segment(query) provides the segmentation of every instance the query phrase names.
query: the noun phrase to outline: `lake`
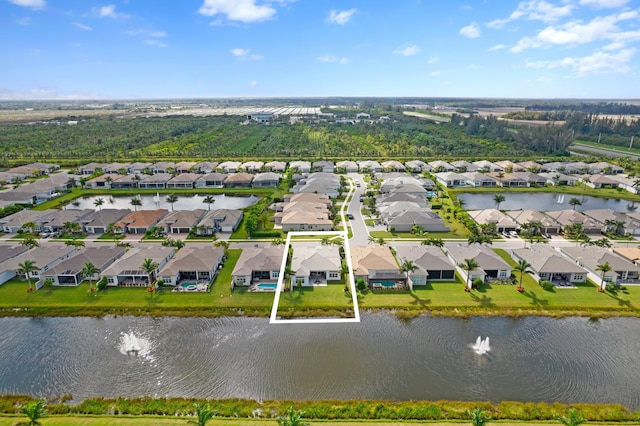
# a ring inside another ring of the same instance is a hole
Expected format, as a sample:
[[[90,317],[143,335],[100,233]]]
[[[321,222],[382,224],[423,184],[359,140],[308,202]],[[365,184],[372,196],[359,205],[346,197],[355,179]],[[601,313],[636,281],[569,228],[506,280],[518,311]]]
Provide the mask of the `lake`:
[[[133,209],[131,202],[132,197],[104,196],[88,196],[75,199],[78,205],[71,204],[66,208],[75,209],[97,209],[94,203],[96,199],[101,198],[105,201],[101,208],[110,209]],[[213,209],[242,209],[250,206],[256,203],[260,197],[252,196],[231,196],[223,194],[218,195],[212,195],[215,201],[210,206]],[[185,210],[208,209],[210,205],[202,202],[206,195],[176,194],[179,198],[173,205],[173,210]],[[136,209],[141,210],[166,209],[172,210],[171,204],[166,201],[168,194],[159,194],[159,196],[153,195],[141,195],[139,198],[143,204]]]
[[[0,393],[25,393],[43,396],[73,394],[76,400],[99,396],[131,396],[184,397],[312,400],[317,399],[468,400],[506,400],[560,402],[621,403],[633,409],[640,409],[640,367],[638,363],[640,318],[618,318],[599,320],[577,317],[558,319],[542,317],[509,318],[501,317],[474,317],[466,319],[421,317],[406,321],[385,313],[364,313],[360,324],[310,324],[270,325],[265,318],[159,318],[137,317],[75,318],[0,318]],[[479,336],[490,337],[490,352],[479,356],[470,348]]]
[[[500,210],[525,210],[529,209],[541,211],[554,211],[574,208],[569,204],[569,200],[574,197],[579,199],[583,204],[576,206],[576,210],[580,210],[603,209],[608,208],[618,212],[627,212],[632,210],[628,209],[632,202],[628,200],[611,199],[588,196],[571,195],[567,194],[549,193],[500,193],[505,196],[505,201],[500,203]],[[464,209],[468,210],[480,210],[484,209],[495,208],[494,193],[462,193],[457,195],[457,198],[465,201]],[[640,198],[638,198],[635,203],[640,207]]]

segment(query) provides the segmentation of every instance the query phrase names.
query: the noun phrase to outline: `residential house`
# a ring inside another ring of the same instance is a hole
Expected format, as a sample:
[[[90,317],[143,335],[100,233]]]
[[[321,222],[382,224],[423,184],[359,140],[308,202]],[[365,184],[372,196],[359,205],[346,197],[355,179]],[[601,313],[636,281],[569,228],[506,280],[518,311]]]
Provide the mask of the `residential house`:
[[[371,286],[375,286],[392,283],[406,283],[405,275],[401,272],[395,259],[389,247],[381,246],[351,246],[350,248],[353,271],[356,280],[361,278]]]
[[[419,227],[425,232],[447,232],[451,229],[445,225],[443,220],[440,216],[429,209],[424,208],[418,209],[409,208],[393,215],[389,215],[381,212],[381,217],[386,226],[389,231],[395,230],[395,232],[409,232],[413,230],[415,226]]]
[[[70,257],[77,251],[77,247],[71,247],[64,245],[48,245],[37,247],[9,258],[0,263],[0,285],[17,276],[17,272],[19,265],[27,261],[35,262],[35,266],[39,269],[32,271],[29,275],[30,278],[36,281],[36,289],[42,288],[43,282],[41,278],[42,274],[61,262]]]
[[[23,174],[15,173],[4,172],[0,172],[0,184],[5,185],[11,183],[18,183],[23,181],[27,177]]]
[[[489,247],[482,245],[477,246],[473,245],[453,244],[447,243],[445,246],[446,254],[452,261],[457,266],[457,270],[466,280],[468,273],[459,266],[465,262],[465,259],[474,259],[477,263],[479,267],[474,270],[470,271],[470,276],[469,278],[471,282],[477,278],[481,278],[484,282],[509,280],[512,271],[511,266],[507,263]]]
[[[311,163],[308,161],[292,161],[289,163],[289,167],[292,171],[300,173],[310,173],[311,171]]]
[[[7,170],[7,172],[16,174],[20,174],[31,177],[36,176],[41,176],[60,169],[60,166],[56,164],[35,162],[25,165],[14,167]]]
[[[568,173],[569,173],[571,169],[577,171],[574,173],[583,174],[589,174],[590,172],[590,165],[587,163],[580,161],[578,162],[570,162],[565,164]]]
[[[83,219],[95,211],[92,209],[84,209],[80,210],[70,209],[64,209],[62,210],[56,210],[50,214],[41,222],[43,231],[52,232],[58,232],[63,231],[67,223],[76,223],[80,224]]]
[[[147,287],[155,283],[158,272],[163,269],[169,260],[174,256],[175,252],[174,247],[167,247],[157,244],[142,245],[131,249],[103,271],[101,275],[107,279],[107,286]],[[147,258],[157,265],[155,269],[149,273],[141,268]]]
[[[205,174],[213,173],[217,167],[219,163],[217,162],[205,161],[204,161],[197,163],[194,167],[194,168],[198,173]]]
[[[533,161],[524,161],[522,162],[518,162],[517,164],[521,169],[535,173],[547,172],[547,166]]]
[[[334,173],[335,166],[334,162],[330,161],[323,160],[319,161],[316,161],[312,163],[312,170],[316,172],[333,173]]]
[[[562,228],[560,224],[555,220],[541,212],[536,210],[517,210],[513,211],[506,211],[505,214],[514,220],[517,224],[520,227],[533,222],[539,222],[542,226],[541,232],[545,234],[557,234],[561,233]]]
[[[168,174],[173,175],[176,171],[176,163],[164,161],[154,163],[151,167],[152,174]]]
[[[481,161],[477,161],[473,162],[474,165],[478,167],[478,171],[486,173],[495,172],[503,172],[504,170],[503,168],[496,164],[492,162],[485,160],[479,160]]]
[[[131,173],[131,165],[126,163],[113,162],[106,165],[103,169],[104,173],[111,174],[128,175],[127,174]]]
[[[197,168],[196,167],[197,163],[196,162],[186,161],[182,161],[175,164],[175,171],[178,173],[193,173],[197,172]]]
[[[452,172],[440,172],[434,174],[438,182],[445,186],[450,188],[455,187],[466,187],[468,178],[462,175]]]
[[[545,280],[560,284],[573,283],[582,283],[586,281],[587,271],[582,267],[563,255],[552,247],[542,244],[533,244],[529,247],[512,250],[512,257],[516,260],[524,260],[531,265],[530,269],[532,270],[534,279],[537,281]]]
[[[132,174],[123,176],[118,179],[111,182],[110,185],[111,189],[134,189],[138,188],[138,181],[141,180],[141,176],[137,174]]]
[[[254,177],[254,175],[249,173],[239,172],[241,173],[234,173],[228,175],[224,182],[224,188],[250,188]]]
[[[265,163],[264,168],[266,170],[273,172],[280,173],[284,173],[286,169],[287,165],[287,163],[283,161],[273,161]]]
[[[27,248],[23,246],[15,244],[0,244],[0,285],[8,281],[13,278],[16,274],[15,270],[9,270],[2,267],[8,260],[26,252]]]
[[[486,175],[497,180],[500,184],[500,186],[507,187],[525,187],[529,185],[528,181],[515,173],[491,172]]]
[[[612,249],[614,253],[639,266],[640,266],[640,248],[636,247],[613,247]],[[1,259],[0,262],[1,264]]]
[[[27,209],[25,209],[4,217],[0,219],[0,225],[4,233],[13,234],[18,233],[24,224],[32,223],[36,226],[29,231],[33,232],[38,232],[42,231],[42,225],[48,221],[48,217],[57,212],[57,210],[53,209],[38,211]]]
[[[636,284],[640,283],[640,266],[606,248],[594,246],[584,247],[560,247],[559,250],[578,264],[585,268],[588,272],[588,277],[594,282],[600,284],[602,281],[602,272],[598,270],[599,266],[607,262],[612,269],[604,274],[604,281],[616,284],[632,283]]]
[[[412,160],[405,162],[404,167],[405,165],[405,169],[411,173],[418,173],[427,172],[431,170],[431,168],[426,162],[419,160]]]
[[[478,166],[470,162],[463,160],[457,160],[459,161],[454,161],[449,164],[454,168],[453,172],[459,173],[478,172],[479,168]]]
[[[351,173],[357,173],[359,169],[357,163],[353,161],[347,160],[343,160],[345,161],[340,161],[336,163],[336,172]]]
[[[332,281],[340,281],[341,277],[341,269],[342,263],[338,247],[328,246],[305,246],[303,242],[299,244],[293,244],[293,254],[291,263],[292,279],[293,284],[305,286],[319,286],[326,285]]]
[[[401,264],[406,260],[412,261],[417,267],[416,271],[409,273],[410,287],[417,285],[425,285],[430,281],[455,281],[455,267],[450,258],[447,257],[440,248],[431,246],[403,246],[399,245],[394,247],[398,261]]]
[[[299,230],[302,231],[328,231],[332,230],[333,221],[329,219],[328,211],[320,211],[316,212],[312,211],[302,211],[294,209],[290,209],[281,213],[277,213],[276,216],[280,214],[280,223],[282,230],[286,232]]]
[[[171,189],[194,189],[196,181],[203,175],[189,172],[185,172],[175,176],[166,182],[166,188]]]
[[[621,236],[628,234],[633,235],[640,235],[640,214],[625,214],[609,209],[593,209],[591,210],[584,210],[582,213],[600,223],[604,224],[603,232],[607,232],[616,233]]]
[[[604,174],[609,175],[624,174],[624,168],[612,164],[607,162],[597,162],[588,164],[590,174]]]
[[[380,187],[381,194],[398,193],[407,193],[424,197],[426,197],[428,192],[423,186],[423,182],[417,178],[407,175],[402,175],[404,176],[388,179],[384,179]]]
[[[558,211],[549,211],[544,213],[559,223],[563,228],[576,223],[580,223],[586,234],[600,234],[604,227],[604,224],[597,221],[585,215],[578,211],[572,210],[562,210]]]
[[[188,234],[192,229],[196,227],[198,223],[202,218],[206,211],[203,209],[197,209],[193,210],[179,210],[170,212],[159,221],[156,226],[163,229],[166,234]]]
[[[384,172],[403,172],[406,170],[404,165],[398,161],[394,160],[388,160],[390,161],[385,161],[381,163]]]
[[[436,160],[428,163],[431,168],[431,172],[434,173],[439,174],[437,173],[453,172],[457,169],[450,163],[440,160]]]
[[[611,177],[603,175],[592,175],[594,176],[583,177],[583,182],[588,186],[592,188],[599,189],[603,188],[614,189],[621,185],[620,184],[619,181]]]
[[[273,112],[263,111],[257,111],[251,113],[247,115],[247,120],[251,120],[256,121],[260,123],[268,123],[277,117]]]
[[[55,266],[42,273],[42,280],[50,279],[53,285],[60,286],[78,286],[82,281],[91,279],[95,285],[100,278],[100,272],[104,270],[115,261],[124,255],[126,251],[123,247],[110,246],[92,247],[84,248],[71,257],[59,263]],[[90,277],[83,275],[83,269],[88,262],[97,268],[98,272]]]
[[[311,193],[324,194],[332,198],[338,198],[338,190],[340,187],[340,178],[336,174],[319,172],[310,174],[306,179],[302,180],[292,188],[294,193]]]
[[[640,182],[637,177],[629,177],[625,175],[611,175],[610,177],[615,180],[619,183],[618,187],[622,188],[629,192],[633,194],[638,194],[638,187]]]
[[[111,184],[119,179],[124,177],[124,175],[113,174],[109,174],[105,173],[105,174],[100,175],[90,179],[85,182],[84,187],[86,189],[110,189],[112,188]]]
[[[477,187],[494,187],[498,186],[498,180],[490,176],[477,172],[467,172],[459,174],[465,178],[466,178],[466,184],[470,186]]]
[[[261,171],[264,165],[264,162],[260,161],[247,161],[242,164],[238,169],[249,173],[255,173]]]
[[[243,210],[217,209],[205,213],[196,225],[196,235],[212,235],[219,232],[230,233],[236,231],[241,222],[243,217]]]
[[[280,174],[272,172],[266,172],[264,173],[260,173],[256,174],[252,181],[252,185],[254,188],[275,187],[279,184],[281,178]]]
[[[141,179],[138,182],[138,188],[143,189],[162,189],[166,188],[166,184],[173,178],[173,175],[166,173],[158,173],[151,175],[143,175]]]
[[[518,164],[510,160],[502,160],[504,161],[499,161],[495,162],[495,165],[499,167],[504,171],[508,173],[516,172],[520,171],[524,171],[527,170]]]
[[[544,186],[546,183],[546,179],[538,174],[532,172],[526,171],[521,172],[514,172],[513,174],[514,176],[527,182],[529,187]]]
[[[152,173],[151,169],[153,164],[148,162],[135,162],[130,165],[130,174],[150,174]]]
[[[251,247],[249,248],[244,248],[232,272],[232,286],[248,286],[258,283],[277,283],[279,276],[284,254],[284,248],[280,247]]]
[[[546,180],[546,183],[551,185],[558,186],[575,185],[578,179],[576,177],[567,175],[560,173],[555,172],[553,173],[539,173],[538,175]]]
[[[327,195],[319,193],[298,193],[294,194],[285,194],[283,198],[285,203],[301,202],[305,202],[320,203],[324,204],[327,209],[331,207],[332,203],[330,198]],[[283,211],[281,208],[279,211]]]
[[[156,210],[143,210],[131,212],[127,215],[115,223],[115,227],[114,232],[118,233],[139,234],[144,234],[149,230],[156,226],[159,222],[169,211],[165,209],[158,209]]]
[[[378,173],[382,171],[382,167],[380,163],[376,161],[372,160],[365,160],[361,161],[357,161],[360,173],[367,173],[369,172]]]
[[[127,209],[103,209],[101,210],[93,211],[87,215],[79,219],[79,223],[82,225],[83,231],[89,234],[102,234],[107,232],[110,224],[114,224],[131,212]]]
[[[223,263],[224,257],[224,248],[220,247],[186,246],[178,251],[166,264],[158,273],[158,280],[162,280],[165,286],[170,285],[176,286],[185,281],[194,282],[204,282],[209,283],[209,289],[213,282],[217,274]]]
[[[195,184],[195,188],[220,188],[224,187],[224,182],[228,176],[227,174],[219,173],[208,173],[198,178]]]
[[[97,172],[104,172],[105,168],[106,168],[110,165],[107,163],[100,163],[92,162],[78,168],[78,174],[83,175],[91,175]]]
[[[510,217],[496,209],[486,209],[482,210],[476,210],[468,211],[468,215],[479,225],[495,224],[497,232],[501,233],[505,232],[514,231],[518,228],[518,224]]]
[[[563,162],[550,162],[543,165],[546,169],[546,172],[551,173],[575,174],[579,171],[566,165],[569,163]]]

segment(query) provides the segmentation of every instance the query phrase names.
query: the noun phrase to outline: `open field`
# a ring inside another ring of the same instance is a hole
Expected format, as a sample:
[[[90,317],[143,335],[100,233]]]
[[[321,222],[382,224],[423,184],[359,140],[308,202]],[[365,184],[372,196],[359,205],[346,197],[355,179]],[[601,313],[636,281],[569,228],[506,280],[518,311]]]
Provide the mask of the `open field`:
[[[57,119],[64,120],[75,120],[79,117],[102,117],[122,115],[126,112],[122,110],[103,109],[59,110],[26,110],[0,110],[0,124],[13,123],[20,123],[36,121],[45,121]]]

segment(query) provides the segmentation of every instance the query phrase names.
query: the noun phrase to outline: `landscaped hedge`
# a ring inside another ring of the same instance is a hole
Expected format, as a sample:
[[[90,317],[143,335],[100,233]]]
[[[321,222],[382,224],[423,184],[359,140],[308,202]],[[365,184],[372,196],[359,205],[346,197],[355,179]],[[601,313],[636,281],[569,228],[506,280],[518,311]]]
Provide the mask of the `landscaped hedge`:
[[[622,405],[612,404],[576,404],[568,405],[557,403],[516,402],[508,401],[495,404],[487,402],[429,401],[408,401],[404,402],[382,401],[269,401],[259,402],[241,399],[207,400],[176,398],[120,398],[116,399],[98,398],[88,399],[77,404],[67,404],[71,397],[65,396],[55,401],[50,401],[47,408],[48,414],[123,415],[148,415],[179,416],[193,414],[195,402],[206,402],[223,417],[236,417],[245,418],[257,416],[271,418],[283,415],[290,406],[305,412],[304,417],[310,419],[354,419],[451,420],[468,420],[468,411],[479,407],[495,420],[534,421],[554,420],[556,415],[565,415],[570,408],[576,408],[586,420],[600,422],[623,422],[635,421],[640,413],[630,411]],[[22,403],[32,400],[32,396],[16,395],[0,396],[0,413],[18,414]]]
[[[282,233],[279,231],[255,231],[251,233],[251,237],[256,238],[278,238],[282,237]]]

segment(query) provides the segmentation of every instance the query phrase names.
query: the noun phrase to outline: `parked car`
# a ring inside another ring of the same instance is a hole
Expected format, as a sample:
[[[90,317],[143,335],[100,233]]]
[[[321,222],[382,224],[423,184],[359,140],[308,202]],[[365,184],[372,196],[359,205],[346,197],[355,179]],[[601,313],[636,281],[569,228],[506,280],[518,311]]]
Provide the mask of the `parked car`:
[[[349,213],[345,215],[347,216],[346,217],[351,220],[355,219],[354,218],[354,215]]]
[[[509,231],[509,235],[512,237],[518,237],[518,235],[516,231]]]

